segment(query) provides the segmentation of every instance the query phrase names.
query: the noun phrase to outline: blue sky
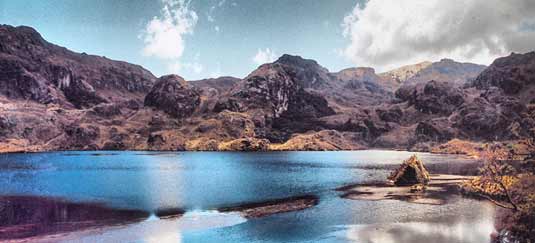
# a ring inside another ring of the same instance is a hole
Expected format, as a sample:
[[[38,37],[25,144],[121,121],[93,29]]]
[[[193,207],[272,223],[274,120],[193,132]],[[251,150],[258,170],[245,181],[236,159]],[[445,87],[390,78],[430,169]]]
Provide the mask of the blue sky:
[[[136,0],[132,1],[123,0],[115,1],[101,0],[89,1],[49,0],[45,1],[21,0],[0,0],[0,23],[15,25],[26,25],[34,27],[49,41],[79,52],[85,52],[142,65],[158,76],[174,71],[190,80],[211,76],[228,75],[243,77],[259,65],[252,60],[260,49],[264,52],[267,48],[277,56],[288,53],[315,59],[328,68],[335,71],[352,65],[349,60],[340,56],[336,50],[344,47],[348,41],[342,37],[342,21],[355,5],[354,0],[330,1],[308,0],[295,1],[279,0],[264,1],[246,0],[213,0],[191,1],[188,6],[188,10],[196,12],[197,20],[191,33],[183,35],[184,50],[181,56],[175,60],[167,60],[143,54],[144,42],[142,36],[148,23],[154,17],[160,17],[164,4],[161,0],[147,1]],[[179,62],[182,67],[173,69],[170,63]]]
[[[377,72],[386,71],[393,68],[426,60],[435,61],[445,58],[488,65],[497,57],[507,55],[511,52],[527,52],[535,49],[535,1],[531,0],[428,0],[424,1],[374,0],[157,0],[0,0],[0,23],[14,25],[27,25],[35,28],[49,41],[76,51],[89,53],[140,64],[158,76],[174,72],[190,80],[225,75],[244,77],[261,63],[271,61],[285,53],[292,54],[314,59],[332,71],[354,66],[373,66]]]

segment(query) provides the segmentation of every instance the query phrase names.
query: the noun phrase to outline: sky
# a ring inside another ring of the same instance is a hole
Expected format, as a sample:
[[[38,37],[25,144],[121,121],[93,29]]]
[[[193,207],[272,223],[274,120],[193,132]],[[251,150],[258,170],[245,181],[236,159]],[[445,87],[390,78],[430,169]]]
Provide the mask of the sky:
[[[379,72],[405,65],[428,60],[435,61],[445,58],[488,65],[496,58],[514,52],[527,52],[535,49],[535,0],[408,0],[404,1],[392,0],[217,0],[45,0],[0,0],[0,24],[33,26],[48,41],[78,52],[84,52],[142,65],[157,76],[173,73],[178,74],[190,80],[222,76],[244,77],[262,63],[271,62],[283,54],[297,55],[316,60],[331,71],[357,66],[372,66]]]

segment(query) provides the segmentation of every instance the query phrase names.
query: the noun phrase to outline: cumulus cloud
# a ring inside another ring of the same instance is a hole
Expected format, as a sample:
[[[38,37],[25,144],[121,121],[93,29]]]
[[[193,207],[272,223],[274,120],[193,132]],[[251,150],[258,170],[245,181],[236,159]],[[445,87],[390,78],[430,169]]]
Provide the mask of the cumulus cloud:
[[[274,62],[276,60],[277,56],[274,51],[273,51],[269,48],[267,48],[263,50],[262,49],[258,49],[257,53],[255,55],[252,59],[252,61],[258,65],[262,65],[261,64]]]
[[[143,41],[145,45],[142,52],[146,56],[153,56],[163,59],[172,60],[175,62],[183,55],[185,44],[184,35],[191,34],[197,22],[198,17],[195,11],[189,9],[189,1],[181,0],[162,0],[163,6],[160,16],[156,16],[146,24],[142,37]]]
[[[344,35],[351,43],[343,50],[343,54],[359,66],[373,66],[382,71],[402,65],[427,60],[433,61],[446,57],[462,61],[467,61],[485,64],[489,64],[497,57],[507,55],[511,52],[526,52],[535,49],[535,30],[525,26],[534,26],[535,20],[535,0],[453,0],[449,1],[437,0],[416,1],[378,0],[371,0],[364,4],[357,4],[351,13],[345,16],[343,23]]]

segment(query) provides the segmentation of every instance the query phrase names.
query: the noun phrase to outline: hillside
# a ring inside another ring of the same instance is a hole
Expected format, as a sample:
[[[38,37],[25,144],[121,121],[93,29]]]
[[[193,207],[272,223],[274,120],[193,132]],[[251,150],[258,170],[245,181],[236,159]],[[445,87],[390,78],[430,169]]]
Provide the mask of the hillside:
[[[332,73],[315,61],[297,56],[284,55],[274,62],[262,65],[242,79],[226,77],[188,82],[178,75],[168,75],[157,78],[140,66],[82,53],[77,53],[47,42],[33,28],[2,25],[0,31],[0,151],[102,150],[327,150],[377,148],[420,150],[428,151],[455,138],[477,142],[518,140],[534,135],[535,120],[534,69],[535,57],[534,52],[499,58],[489,67],[445,59],[435,63],[421,63],[378,75],[373,68],[357,67]]]

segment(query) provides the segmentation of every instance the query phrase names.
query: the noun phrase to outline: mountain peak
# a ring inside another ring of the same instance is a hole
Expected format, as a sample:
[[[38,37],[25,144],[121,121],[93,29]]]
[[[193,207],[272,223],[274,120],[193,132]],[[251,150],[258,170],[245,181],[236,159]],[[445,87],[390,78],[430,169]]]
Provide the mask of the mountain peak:
[[[301,56],[295,55],[284,54],[275,61],[274,63],[278,63],[293,66],[297,66],[303,68],[320,68],[327,71],[327,69],[318,64],[315,60],[302,58]]]

